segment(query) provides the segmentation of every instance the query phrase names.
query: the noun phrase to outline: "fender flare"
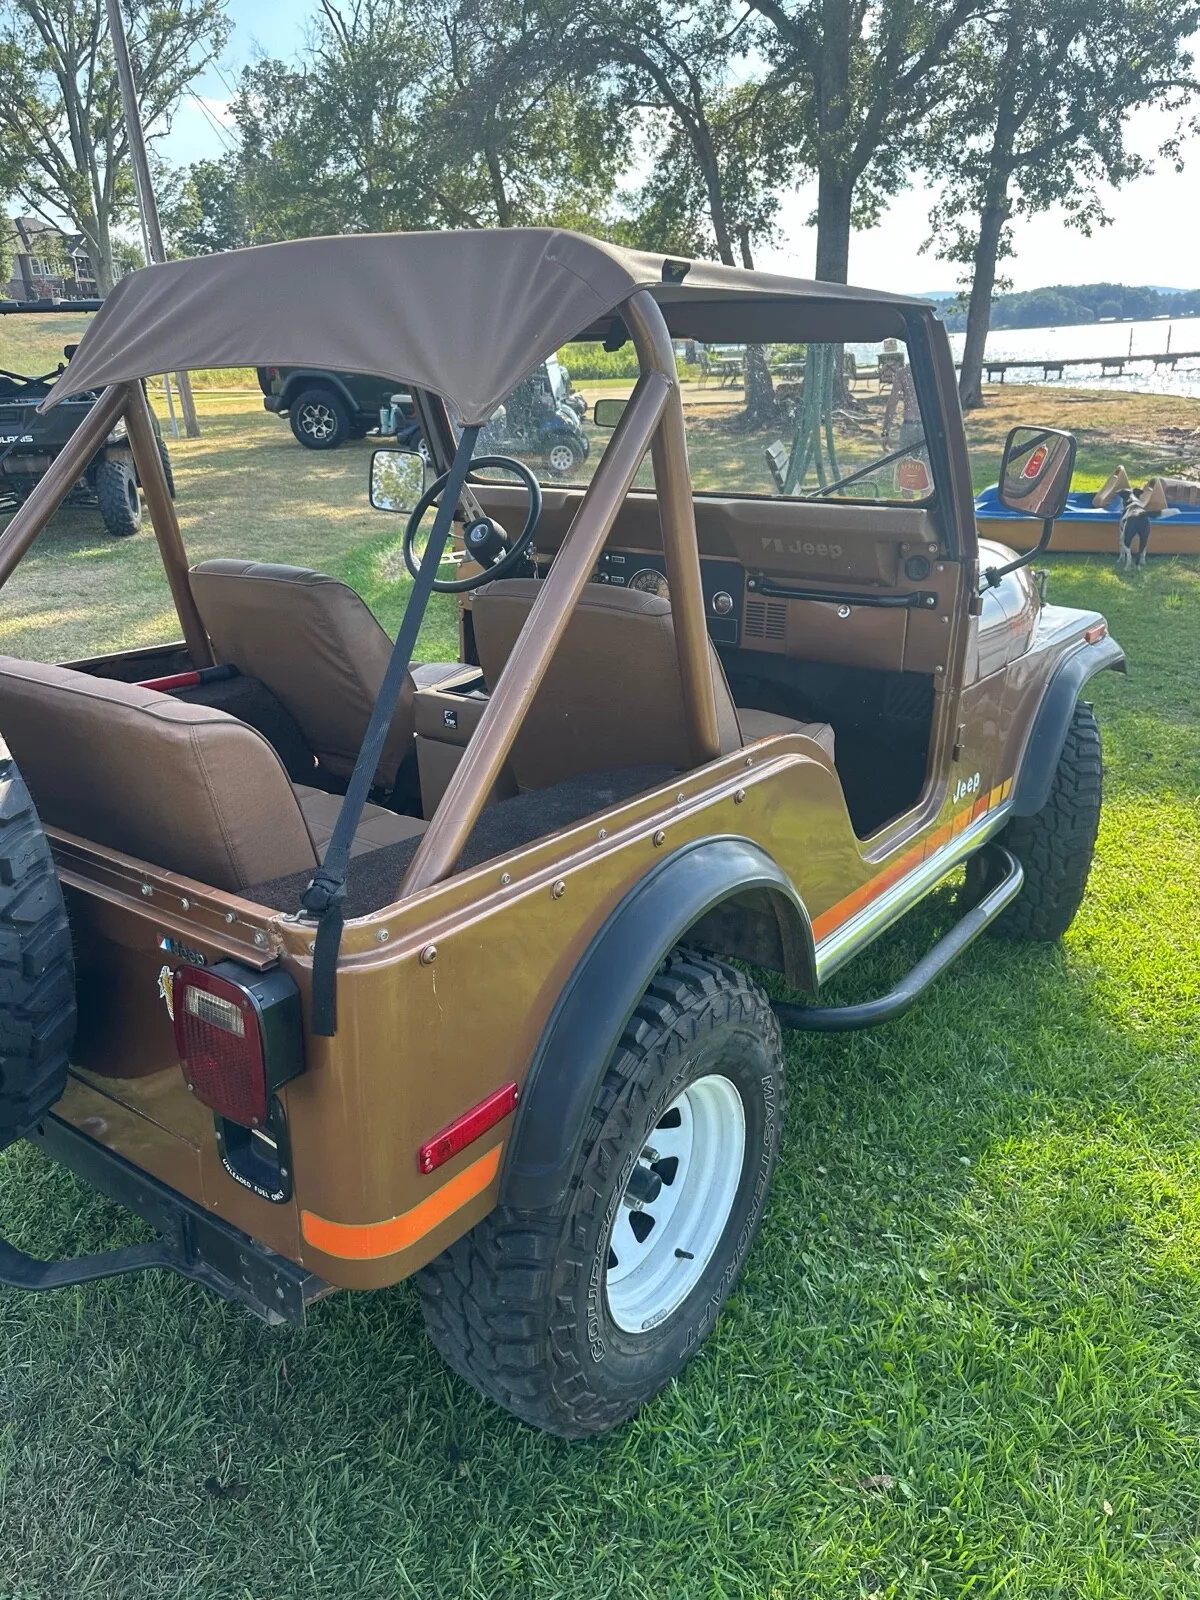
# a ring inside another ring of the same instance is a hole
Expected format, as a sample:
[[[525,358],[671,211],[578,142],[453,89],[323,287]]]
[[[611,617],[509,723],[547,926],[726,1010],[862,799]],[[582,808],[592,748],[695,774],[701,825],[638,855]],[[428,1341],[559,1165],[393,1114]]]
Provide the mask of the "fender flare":
[[[810,917],[785,873],[760,846],[740,836],[702,838],[673,852],[629,890],[594,936],[560,994],[539,1041],[522,1091],[501,1174],[499,1204],[529,1210],[551,1207],[566,1195],[590,1112],[611,1059],[628,1022],[659,965],[706,912],[748,891],[768,894],[792,939],[799,941],[798,955],[815,975],[815,953]]]
[[[323,387],[332,390],[347,408],[353,419],[365,414],[345,383],[337,374],[326,369],[298,368],[289,373],[279,397],[279,411],[288,411],[297,396],[309,388]]]
[[[1013,790],[1012,813],[1016,816],[1030,816],[1041,810],[1048,802],[1053,781],[1080,691],[1091,677],[1104,670],[1126,671],[1125,653],[1116,640],[1107,635],[1093,644],[1086,644],[1062,658],[1053,673],[1035,718],[1019,764]]]

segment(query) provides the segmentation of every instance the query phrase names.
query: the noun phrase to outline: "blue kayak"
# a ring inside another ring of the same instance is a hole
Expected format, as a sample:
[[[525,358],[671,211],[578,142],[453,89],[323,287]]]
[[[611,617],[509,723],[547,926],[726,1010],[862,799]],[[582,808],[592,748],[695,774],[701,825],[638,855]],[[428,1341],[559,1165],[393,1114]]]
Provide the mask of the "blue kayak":
[[[1056,521],[1050,551],[1118,553],[1118,530],[1122,508],[1118,498],[1102,509],[1092,506],[1093,491],[1076,491],[1069,494],[1067,507]],[[1041,522],[1000,505],[997,485],[991,485],[976,496],[975,509],[979,535],[1022,551],[1036,545],[1041,535]],[[1153,518],[1150,554],[1179,554],[1200,553],[1200,504],[1169,505],[1166,511]]]

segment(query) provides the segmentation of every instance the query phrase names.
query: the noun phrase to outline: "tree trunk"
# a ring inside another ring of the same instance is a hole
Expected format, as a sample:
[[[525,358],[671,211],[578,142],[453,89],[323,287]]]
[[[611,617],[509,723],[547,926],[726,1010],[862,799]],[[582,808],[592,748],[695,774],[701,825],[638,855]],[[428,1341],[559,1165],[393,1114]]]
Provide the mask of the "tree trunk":
[[[485,145],[484,153],[499,227],[504,228],[512,226],[512,209],[507,192],[503,170],[499,157],[490,142]]]
[[[851,182],[838,175],[822,172],[819,177],[818,187],[816,267],[815,275],[818,280],[840,283],[848,283],[848,264],[853,186]]]
[[[746,427],[773,427],[781,421],[770,372],[767,351],[763,345],[753,344],[745,346],[744,363],[744,381],[745,407],[740,420]],[[754,270],[748,229],[743,227],[738,230],[741,265],[748,270]]]
[[[995,284],[1000,243],[1009,214],[1006,183],[1001,180],[999,186],[991,186],[991,192],[981,211],[978,236],[973,258],[973,273],[959,385],[961,403],[964,411],[982,406],[982,369],[985,346],[990,324],[991,301]]]
[[[96,279],[98,295],[103,298],[109,294],[114,286],[116,275],[112,252],[111,234],[106,217],[87,216],[74,219],[87,245],[93,272]]]

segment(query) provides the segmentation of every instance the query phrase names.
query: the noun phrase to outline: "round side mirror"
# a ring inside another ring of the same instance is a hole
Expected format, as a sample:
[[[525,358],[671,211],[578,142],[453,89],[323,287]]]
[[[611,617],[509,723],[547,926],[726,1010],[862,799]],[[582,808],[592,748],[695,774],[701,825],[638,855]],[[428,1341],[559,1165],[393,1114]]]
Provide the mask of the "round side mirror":
[[[409,515],[420,500],[425,488],[425,462],[416,451],[391,448],[374,450],[371,460],[369,484],[369,497],[371,506],[376,509]]]

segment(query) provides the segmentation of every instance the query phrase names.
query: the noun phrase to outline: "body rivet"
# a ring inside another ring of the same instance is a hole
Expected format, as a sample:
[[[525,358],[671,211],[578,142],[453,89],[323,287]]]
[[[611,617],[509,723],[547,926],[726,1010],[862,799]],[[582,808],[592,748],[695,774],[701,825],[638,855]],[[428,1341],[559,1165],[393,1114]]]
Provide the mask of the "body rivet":
[[[235,922],[236,918],[234,913],[231,911],[226,913],[224,919],[227,924],[231,924]]]
[[[607,836],[607,829],[602,827],[598,831],[597,836],[599,840],[604,840]]]
[[[557,879],[553,884],[551,890],[552,898],[557,899],[561,898],[566,892],[566,886],[565,881],[561,879]]]
[[[665,841],[665,834],[664,830],[660,829],[655,831],[652,837],[652,842],[655,847],[661,846]]]
[[[422,965],[430,965],[435,961],[437,954],[437,948],[435,944],[431,943],[423,947],[420,953],[419,959]]]
[[[146,897],[151,897],[154,893],[152,886],[148,883],[143,883],[141,886],[141,894]]]
[[[501,885],[508,885],[511,881],[511,873],[506,872],[501,875],[500,881]]]
[[[678,804],[683,804],[685,801],[685,793],[681,791],[677,793],[676,802]]]
[[[753,758],[747,757],[744,763],[747,768],[752,767],[753,763]]]
[[[387,942],[389,938],[389,929],[382,928],[376,931],[376,941],[382,943]]]
[[[265,948],[267,941],[266,934],[258,930],[253,937],[254,945],[258,948]]]
[[[182,911],[188,911],[190,908],[190,902],[188,898],[184,897],[180,901]]]
[[[741,804],[745,798],[745,790],[740,788],[735,791],[733,797],[735,804]]]

